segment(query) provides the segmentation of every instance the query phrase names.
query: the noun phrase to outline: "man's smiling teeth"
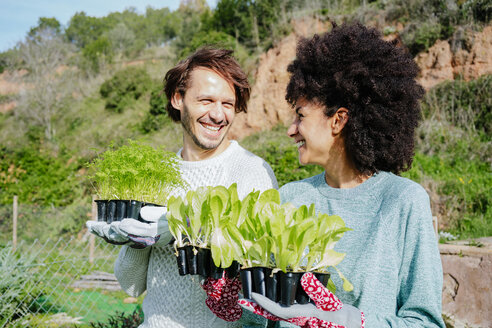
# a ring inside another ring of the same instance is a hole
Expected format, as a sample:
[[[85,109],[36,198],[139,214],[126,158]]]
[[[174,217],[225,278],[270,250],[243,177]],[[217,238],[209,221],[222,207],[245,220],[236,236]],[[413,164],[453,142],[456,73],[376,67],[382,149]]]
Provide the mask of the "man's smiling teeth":
[[[297,147],[300,147],[304,145],[305,143],[305,141],[303,140],[301,141],[297,141],[296,143]]]
[[[220,128],[220,126],[214,126],[206,124],[202,124],[202,126],[209,130],[214,131],[218,131]]]

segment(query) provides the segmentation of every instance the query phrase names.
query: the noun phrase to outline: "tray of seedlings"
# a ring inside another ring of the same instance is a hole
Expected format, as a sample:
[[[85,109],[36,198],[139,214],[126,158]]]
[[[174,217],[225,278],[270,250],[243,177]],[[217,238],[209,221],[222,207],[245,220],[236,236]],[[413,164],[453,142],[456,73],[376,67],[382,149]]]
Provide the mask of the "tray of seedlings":
[[[338,215],[316,214],[314,205],[297,207],[289,203],[281,204],[278,191],[273,189],[261,193],[257,191],[249,194],[242,200],[238,200],[236,184],[227,187],[205,187],[189,192],[184,199],[171,197],[168,204],[168,218],[170,230],[174,237],[179,273],[183,275],[188,274],[199,274],[203,276],[219,278],[225,270],[230,278],[235,277],[241,279],[244,298],[251,299],[251,292],[259,293],[284,306],[307,303],[311,301],[300,285],[300,279],[305,272],[311,272],[326,286],[333,286],[328,269],[333,267],[344,282],[344,289],[351,290],[351,284],[336,267],[343,259],[345,254],[333,250],[336,243],[349,229]],[[236,276],[239,268],[239,277]]]
[[[136,141],[128,140],[127,144],[115,149],[114,145],[94,159],[88,166],[91,171],[89,178],[99,198],[96,202],[97,206],[97,220],[109,223],[127,218],[131,218],[145,222],[140,215],[140,209],[145,206],[165,206],[170,192],[175,188],[184,187],[186,183],[182,180],[178,165],[178,159],[176,155],[161,148],[155,148]]]
[[[174,245],[176,253],[179,275],[199,275],[205,277],[221,278],[224,270],[229,278],[236,278],[239,271],[239,263],[234,259],[231,241],[227,228],[230,220],[237,220],[239,213],[241,202],[238,197],[236,183],[227,188],[223,186],[211,187],[202,187],[188,192],[185,197],[170,197],[168,204],[168,212],[167,217],[170,231],[175,240]]]

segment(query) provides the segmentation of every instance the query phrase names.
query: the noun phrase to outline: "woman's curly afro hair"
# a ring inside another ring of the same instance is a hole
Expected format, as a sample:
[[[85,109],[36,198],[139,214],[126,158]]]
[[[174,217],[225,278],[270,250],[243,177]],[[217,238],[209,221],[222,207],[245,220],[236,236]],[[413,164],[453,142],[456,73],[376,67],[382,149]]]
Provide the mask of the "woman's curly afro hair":
[[[367,28],[360,24],[346,25],[335,26],[330,32],[299,41],[297,49],[297,58],[289,65],[288,70],[292,75],[287,88],[286,99],[293,107],[300,98],[318,102],[326,107],[325,114],[330,117],[341,107],[347,108],[349,117],[343,131],[344,140],[347,153],[352,159],[357,169],[362,173],[369,174],[382,170],[397,174],[410,168],[414,152],[414,133],[421,117],[419,101],[424,94],[424,90],[415,80],[419,70],[412,58],[401,48],[396,47],[396,42],[387,42],[381,39],[380,33],[376,29]]]

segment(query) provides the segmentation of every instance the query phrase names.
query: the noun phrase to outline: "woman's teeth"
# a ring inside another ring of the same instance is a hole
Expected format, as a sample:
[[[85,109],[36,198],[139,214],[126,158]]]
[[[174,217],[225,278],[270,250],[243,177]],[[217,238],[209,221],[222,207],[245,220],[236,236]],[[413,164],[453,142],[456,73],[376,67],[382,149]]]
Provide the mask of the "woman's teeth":
[[[298,148],[303,146],[304,144],[305,146],[305,141],[300,141],[296,142],[296,144]]]

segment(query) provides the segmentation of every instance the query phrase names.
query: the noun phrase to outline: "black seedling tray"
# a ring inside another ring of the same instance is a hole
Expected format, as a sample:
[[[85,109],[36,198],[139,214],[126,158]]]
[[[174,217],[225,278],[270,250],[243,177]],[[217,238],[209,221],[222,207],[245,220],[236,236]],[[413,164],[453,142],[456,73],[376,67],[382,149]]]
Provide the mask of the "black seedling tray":
[[[125,218],[132,218],[139,221],[144,222],[148,222],[140,217],[140,210],[142,207],[150,205],[155,206],[161,206],[150,203],[131,200],[96,200],[97,208],[97,217],[98,221],[110,223],[114,221],[120,221]]]
[[[244,298],[252,300],[251,291],[265,296],[271,300],[287,307],[293,305],[294,303],[301,304],[312,302],[301,286],[300,280],[304,272],[287,272],[279,271],[272,274],[272,269],[263,267],[254,267],[240,270],[240,276],[242,284]],[[329,278],[329,273],[313,273],[325,287]]]
[[[211,250],[207,248],[196,247],[189,245],[177,248],[178,253],[177,258],[178,271],[180,275],[199,275],[205,278],[210,277],[217,279],[221,278],[223,276],[223,272],[226,271],[226,275],[231,279],[237,277],[239,270],[239,265],[235,260],[231,266],[225,269],[216,266],[213,261],[211,254]]]

